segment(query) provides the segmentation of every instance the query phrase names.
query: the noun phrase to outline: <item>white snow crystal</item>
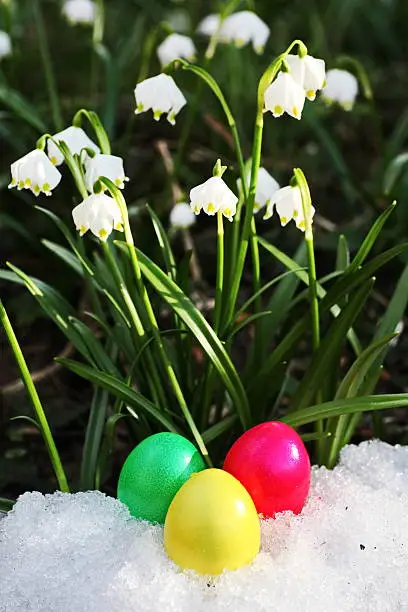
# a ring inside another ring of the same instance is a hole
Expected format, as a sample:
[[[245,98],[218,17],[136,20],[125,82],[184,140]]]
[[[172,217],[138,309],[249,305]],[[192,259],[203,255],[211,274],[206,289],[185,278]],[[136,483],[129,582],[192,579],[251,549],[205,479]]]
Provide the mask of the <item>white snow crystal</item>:
[[[121,503],[98,492],[44,495],[37,493],[26,493],[20,497],[12,512],[0,522],[0,612],[7,612],[152,612],[220,612],[228,609],[237,612],[402,612],[408,609],[408,448],[388,445],[377,441],[344,448],[338,468],[332,471],[313,467],[313,482],[310,497],[301,515],[282,513],[274,520],[264,521],[262,527],[262,550],[251,565],[211,580],[181,571],[167,558],[163,546],[162,528],[132,518]]]

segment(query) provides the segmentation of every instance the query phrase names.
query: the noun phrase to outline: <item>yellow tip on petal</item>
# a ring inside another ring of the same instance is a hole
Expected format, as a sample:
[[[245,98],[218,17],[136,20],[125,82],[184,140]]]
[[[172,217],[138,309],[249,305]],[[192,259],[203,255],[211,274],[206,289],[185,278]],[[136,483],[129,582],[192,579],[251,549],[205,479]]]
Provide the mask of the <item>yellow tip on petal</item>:
[[[310,90],[306,92],[306,96],[310,101],[314,101],[316,97],[316,91],[312,90]]]
[[[140,113],[144,111],[144,105],[140,103],[139,103],[136,108],[135,113]]]
[[[224,209],[223,213],[226,217],[230,217],[231,215],[231,209],[229,208],[225,208],[227,209]]]
[[[299,211],[295,209],[293,211],[293,218],[295,218],[299,215]]]
[[[37,183],[35,186],[34,184],[33,190],[36,195],[38,195],[39,194],[41,190],[39,185]]]
[[[82,236],[88,231],[88,228],[82,225],[82,226],[79,227],[79,231],[81,237]]]
[[[122,223],[119,222],[115,224],[114,228],[117,232],[118,231],[124,232]]]
[[[285,226],[288,222],[287,218],[285,217],[280,217],[280,219],[282,226]]]
[[[302,231],[306,231],[305,230],[306,225],[304,220],[300,222],[297,227]]]
[[[50,161],[53,163],[51,164],[57,165],[57,158],[55,156],[51,156],[50,159]]]
[[[245,40],[241,38],[236,38],[234,42],[237,48],[242,48],[245,44]]]
[[[24,186],[24,181],[20,180],[18,182],[18,188],[19,190],[23,189],[25,185]]]
[[[47,182],[43,184],[42,189],[45,192],[49,192],[50,190],[50,184]]]
[[[156,110],[155,112],[154,110],[153,116],[154,120],[158,121],[160,118],[162,114],[162,111],[158,110]]]
[[[32,182],[30,178],[27,178],[24,183],[25,187],[30,187]]]
[[[283,113],[284,112],[282,107],[280,105],[276,105],[273,110],[273,114],[276,116],[281,116]]]
[[[215,208],[214,204],[210,203],[209,203],[206,208],[206,212],[209,214],[211,214],[215,213]]]
[[[297,107],[293,107],[292,112],[294,116],[294,117],[298,118],[299,116],[299,109]]]
[[[98,232],[98,234],[101,240],[105,240],[107,238],[108,234],[107,230],[103,228],[101,228]]]

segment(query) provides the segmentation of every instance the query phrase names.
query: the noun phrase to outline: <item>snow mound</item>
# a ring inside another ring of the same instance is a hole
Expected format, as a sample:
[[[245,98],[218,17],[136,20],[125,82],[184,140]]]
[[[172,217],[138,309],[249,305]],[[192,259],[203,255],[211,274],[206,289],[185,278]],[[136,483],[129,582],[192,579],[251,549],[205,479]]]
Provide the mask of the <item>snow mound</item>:
[[[44,495],[37,493],[26,493],[20,497],[12,512],[0,522],[0,612],[154,612],[219,612],[227,610],[234,612],[324,612],[331,610],[338,612],[395,612],[408,610],[408,449],[375,441],[347,447],[343,450],[339,466],[332,471],[314,467],[311,495],[301,516],[282,513],[276,520],[264,521],[262,528],[262,550],[251,565],[211,580],[179,570],[167,557],[163,547],[162,528],[132,519],[121,502],[97,492]]]

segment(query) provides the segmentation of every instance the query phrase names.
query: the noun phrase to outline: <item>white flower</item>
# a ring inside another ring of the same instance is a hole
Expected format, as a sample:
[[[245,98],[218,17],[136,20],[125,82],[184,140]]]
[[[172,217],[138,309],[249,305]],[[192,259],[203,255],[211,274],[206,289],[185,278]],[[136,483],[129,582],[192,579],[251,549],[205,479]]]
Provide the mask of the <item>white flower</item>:
[[[238,199],[225,183],[222,178],[213,176],[203,183],[197,186],[190,191],[190,205],[191,209],[195,214],[199,214],[202,208],[208,215],[214,215],[220,211],[231,222],[236,210],[236,206]]]
[[[35,149],[18,160],[11,165],[11,172],[12,180],[8,187],[11,188],[17,186],[17,190],[30,189],[37,197],[41,191],[49,196],[54,188],[59,184],[62,174],[54,167],[43,150]]]
[[[181,109],[186,103],[186,99],[171,76],[164,74],[160,74],[138,83],[134,91],[136,102],[136,108],[135,113],[138,114],[146,111],[152,108],[154,120],[159,120],[163,113],[167,113],[167,119],[173,126],[175,123],[175,117]]]
[[[306,226],[303,211],[301,192],[298,186],[287,186],[276,191],[267,207],[267,210],[264,219],[269,219],[273,214],[274,208],[276,205],[276,210],[280,218],[281,224],[283,226],[287,225],[292,219],[296,222],[296,227],[302,231],[305,231]],[[314,207],[311,205],[311,218],[313,219],[315,211]]]
[[[352,109],[358,93],[358,82],[355,76],[346,70],[332,69],[327,72],[326,77],[326,84],[322,92],[323,99],[328,103],[337,103],[348,111]]]
[[[233,42],[237,47],[241,47],[251,42],[256,53],[262,53],[265,45],[270,33],[269,27],[252,11],[239,11],[226,18],[221,27],[221,38],[223,42]]]
[[[113,198],[102,193],[97,194],[93,194],[89,196],[73,209],[72,214],[75,225],[81,236],[89,230],[102,241],[106,241],[113,229],[123,232],[122,223],[122,219],[119,207]]]
[[[228,16],[224,21],[219,31],[219,41],[225,43],[234,43],[237,47],[241,47],[250,42],[252,42],[254,49],[257,53],[262,53],[265,45],[270,33],[269,27],[252,11],[239,11]],[[216,14],[211,14],[202,20],[197,29],[198,32],[207,36],[213,36],[219,27],[220,23],[220,15]]]
[[[219,14],[211,14],[204,18],[199,24],[197,28],[197,32],[206,36],[211,37],[217,30],[219,28],[220,20],[221,19]]]
[[[170,35],[157,47],[157,55],[162,66],[166,65],[178,58],[186,59],[190,61],[194,60],[196,53],[196,48],[191,38],[190,37],[175,33]]]
[[[176,229],[186,229],[192,226],[196,222],[195,216],[188,203],[183,202],[175,204],[171,210],[169,220],[172,227]]]
[[[92,192],[94,184],[101,176],[109,179],[116,184],[115,185],[121,189],[124,188],[124,182],[130,180],[125,175],[123,164],[123,160],[121,157],[105,154],[98,154],[92,158],[88,158],[85,162],[86,173],[85,174],[85,180],[88,191]]]
[[[72,154],[80,154],[83,148],[88,148],[97,153],[101,152],[99,148],[87,135],[81,127],[70,126],[64,130],[53,135],[53,139],[58,142],[65,142]],[[47,152],[50,159],[54,165],[59,165],[63,163],[64,159],[63,154],[52,140],[48,139],[47,144]]]
[[[307,98],[312,101],[316,98],[316,91],[323,88],[325,81],[325,61],[308,55],[301,57],[298,55],[290,54],[285,57],[285,60],[289,67],[289,72],[295,81],[304,88]]]
[[[277,77],[266,90],[264,96],[264,103],[266,111],[270,110],[274,117],[280,117],[285,112],[296,119],[300,120],[305,100],[305,91],[293,78],[289,73],[280,72]]]
[[[96,15],[96,4],[91,0],[66,0],[63,5],[62,12],[67,19],[72,25],[81,24],[87,24],[91,25],[94,23]]]
[[[11,54],[12,50],[11,40],[9,35],[5,32],[0,30],[0,59],[7,56]]]
[[[255,213],[264,207],[268,205],[272,197],[280,187],[278,183],[269,173],[264,167],[260,167],[258,171],[258,177],[257,181],[255,199],[253,211]],[[247,178],[247,184],[249,187],[250,179],[250,172]]]

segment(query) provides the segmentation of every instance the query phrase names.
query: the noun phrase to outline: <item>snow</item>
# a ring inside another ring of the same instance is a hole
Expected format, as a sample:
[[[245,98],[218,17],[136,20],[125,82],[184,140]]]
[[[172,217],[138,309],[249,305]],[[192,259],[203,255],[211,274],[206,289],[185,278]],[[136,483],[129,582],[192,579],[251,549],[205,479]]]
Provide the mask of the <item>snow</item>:
[[[0,612],[148,612],[162,610],[166,612],[213,612],[227,610],[235,612],[277,611],[282,612],[345,612],[408,611],[408,447],[395,447],[376,441],[347,447],[343,450],[340,463],[333,471],[313,467],[312,489],[308,502],[300,516],[283,513],[275,520],[264,521],[262,528],[262,550],[250,566],[211,579],[180,571],[167,557],[163,547],[162,528],[132,519],[121,503],[98,492],[44,495],[35,492],[22,495],[12,511],[0,523]]]

